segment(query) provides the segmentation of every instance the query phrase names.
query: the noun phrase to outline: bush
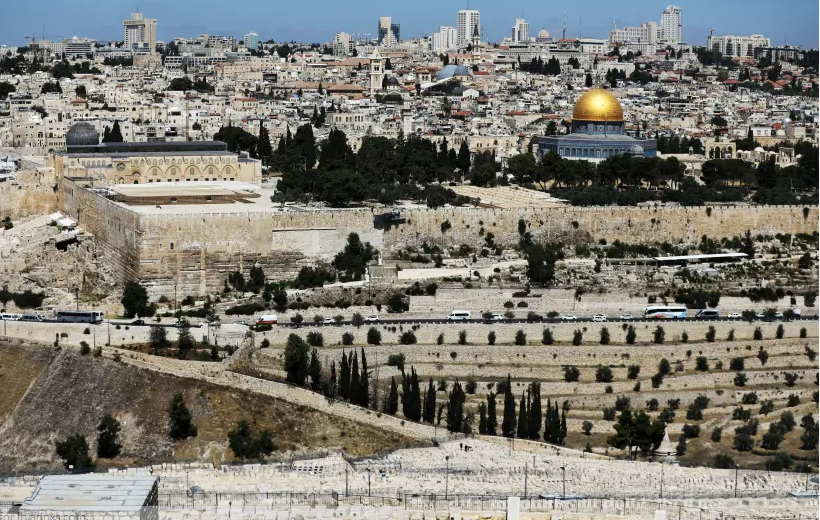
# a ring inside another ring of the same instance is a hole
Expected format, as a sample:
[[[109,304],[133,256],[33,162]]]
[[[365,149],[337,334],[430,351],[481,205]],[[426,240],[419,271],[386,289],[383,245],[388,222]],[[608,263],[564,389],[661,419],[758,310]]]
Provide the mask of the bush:
[[[582,428],[583,434],[587,436],[591,435],[591,432],[593,428],[593,423],[590,421],[584,421],[582,424]]]
[[[304,321],[304,317],[300,314],[297,313],[297,314],[291,317],[290,319],[291,323],[298,325],[302,323]]]
[[[614,421],[616,417],[616,410],[612,407],[607,407],[603,408],[603,419],[607,421]]]
[[[465,330],[463,330],[458,333],[458,344],[461,345],[466,345],[467,343],[467,334]]]
[[[733,327],[729,332],[727,336],[727,341],[734,341],[735,339],[735,330]]]
[[[687,450],[686,437],[682,434],[679,439],[678,443],[676,446],[676,452],[677,456],[684,456]]]
[[[741,398],[741,403],[749,405],[750,404],[757,404],[758,400],[758,396],[756,392],[745,393]]]
[[[388,356],[388,366],[392,366],[396,367],[400,370],[403,370],[405,363],[405,356],[402,352],[398,354],[392,354]]]
[[[577,329],[576,329],[573,334],[573,338],[572,343],[575,347],[576,346],[580,345],[583,339],[583,334],[581,330]]]
[[[445,334],[441,333],[437,336],[436,343],[438,345],[443,345],[444,343],[444,335]]]
[[[781,414],[779,422],[785,429],[788,432],[792,431],[796,426],[796,422],[793,414],[789,411],[786,411]]]
[[[487,342],[488,340],[488,345],[495,345],[496,339],[496,334],[493,330],[488,333]]]
[[[729,369],[735,371],[741,371],[745,369],[745,359],[741,357],[737,357],[730,360],[730,364]]]
[[[515,338],[515,345],[521,346],[526,345],[526,335],[523,330],[519,329],[516,333]]]
[[[84,341],[80,341],[80,354],[84,356],[89,355],[90,353],[90,347],[88,343]]]
[[[735,462],[733,458],[727,455],[723,454],[716,454],[713,459],[713,464],[714,468],[719,469],[731,469],[735,467]]]
[[[564,378],[566,382],[578,382],[580,375],[580,370],[575,366],[564,366],[563,368],[564,374]]]
[[[804,327],[800,329],[799,337],[802,339],[808,338],[807,337],[807,329]]]
[[[652,387],[656,389],[660,387],[662,383],[664,378],[663,374],[659,373],[657,373],[653,375],[651,379]]]
[[[709,342],[715,342],[716,330],[714,326],[709,326],[705,336],[706,341]]]
[[[653,398],[646,402],[646,407],[648,411],[657,411],[659,406],[659,401],[655,398]]]
[[[265,310],[265,308],[263,305],[256,303],[249,303],[235,306],[228,309],[225,312],[226,315],[252,315],[258,312]]]
[[[747,377],[745,373],[743,372],[737,372],[735,376],[733,381],[735,386],[742,387],[744,387],[747,381]]]
[[[400,344],[407,345],[416,344],[417,340],[415,334],[411,331],[405,331],[400,337]]]
[[[608,345],[610,342],[610,335],[608,330],[606,327],[602,327],[600,331],[600,344],[604,345]]]
[[[709,366],[707,358],[704,356],[700,356],[696,358],[696,370],[702,372],[709,371]]]
[[[631,404],[631,401],[629,397],[623,395],[616,397],[615,405],[615,409],[620,412],[629,409]]]
[[[345,332],[342,336],[342,341],[343,345],[348,346],[349,346],[353,345],[354,341],[354,336],[353,334],[349,332]]]
[[[684,436],[688,439],[695,438],[699,438],[701,429],[699,425],[695,425],[685,424],[682,430]]]
[[[664,327],[659,326],[658,325],[653,334],[653,342],[657,344],[661,344],[664,343],[665,337],[665,332],[663,328]]]
[[[666,358],[662,358],[659,363],[658,368],[658,372],[663,376],[669,375],[671,372],[671,364]]]
[[[546,327],[543,331],[542,336],[542,343],[545,345],[551,345],[555,342],[554,341],[553,335],[551,330],[547,328]]]
[[[763,335],[760,326],[756,327],[753,333],[753,339],[758,341],[763,339]]]
[[[370,327],[367,333],[367,343],[370,345],[380,345],[381,341],[381,334],[379,330],[374,327]]]
[[[795,386],[796,383],[799,378],[798,374],[794,372],[786,372],[782,375],[784,376],[785,385],[790,388]]]
[[[687,343],[689,338],[689,336],[686,330],[684,330],[681,335],[681,339],[682,343]]]
[[[640,372],[640,366],[638,365],[631,365],[628,367],[628,371],[627,375],[628,379],[633,380],[637,378]]]
[[[627,345],[628,344],[634,344],[636,339],[636,332],[634,326],[630,325],[627,328],[626,337],[625,337]]]
[[[760,349],[758,352],[757,357],[761,363],[762,366],[765,366],[767,362],[769,356],[766,350]]]
[[[611,383],[613,380],[613,375],[612,371],[609,367],[601,366],[596,369],[596,382]]]
[[[783,326],[782,324],[778,324],[778,326],[776,330],[776,339],[783,339],[785,331]]]
[[[722,428],[720,427],[715,427],[712,432],[710,437],[711,441],[716,442],[720,442],[722,438]]]
[[[794,407],[799,406],[801,401],[799,395],[795,394],[790,394],[788,397],[787,407]]]
[[[319,347],[323,346],[323,335],[319,332],[312,331],[307,334],[307,340],[308,344],[315,347]]]
[[[737,407],[732,411],[732,416],[733,420],[748,421],[751,417],[751,410],[745,409],[742,407]]]

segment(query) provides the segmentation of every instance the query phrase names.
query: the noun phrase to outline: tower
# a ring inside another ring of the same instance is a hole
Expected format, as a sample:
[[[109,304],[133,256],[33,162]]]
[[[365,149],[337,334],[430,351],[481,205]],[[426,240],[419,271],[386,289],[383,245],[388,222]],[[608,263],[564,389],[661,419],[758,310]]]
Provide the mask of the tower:
[[[481,40],[478,26],[474,26],[471,42],[472,52],[473,58],[473,62],[475,65],[479,59],[480,61],[481,53]]]
[[[376,48],[370,58],[370,92],[374,93],[382,89],[382,87],[385,75],[385,64],[386,58],[380,54],[378,48]]]

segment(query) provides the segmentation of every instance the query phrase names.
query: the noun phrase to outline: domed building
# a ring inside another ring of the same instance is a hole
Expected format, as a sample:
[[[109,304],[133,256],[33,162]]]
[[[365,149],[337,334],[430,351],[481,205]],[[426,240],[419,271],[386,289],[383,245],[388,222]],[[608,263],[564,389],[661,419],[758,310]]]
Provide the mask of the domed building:
[[[461,79],[468,79],[472,75],[469,69],[465,65],[448,64],[441,69],[436,76],[436,80],[439,81],[450,78]]]
[[[66,133],[66,147],[79,146],[91,146],[98,145],[100,141],[99,134],[95,128],[89,122],[78,122],[71,126]]]
[[[538,148],[539,156],[552,151],[566,159],[598,162],[609,157],[625,154],[632,156],[656,157],[657,153],[657,145],[655,139],[637,139],[624,134],[624,116],[621,104],[613,94],[605,89],[593,88],[582,95],[575,104],[571,126],[571,133],[551,136],[540,137]]]

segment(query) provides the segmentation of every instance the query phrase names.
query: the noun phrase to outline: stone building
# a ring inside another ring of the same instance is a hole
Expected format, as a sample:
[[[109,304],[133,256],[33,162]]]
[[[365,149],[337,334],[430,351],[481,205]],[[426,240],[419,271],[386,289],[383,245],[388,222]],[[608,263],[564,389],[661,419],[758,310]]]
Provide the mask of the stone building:
[[[238,181],[259,184],[261,180],[261,161],[228,151],[226,143],[216,141],[151,142],[139,143],[130,142],[97,144],[99,140],[98,132],[88,123],[77,123],[70,128],[66,135],[66,152],[52,152],[48,158],[48,166],[53,167],[58,180],[64,177],[104,181],[108,184],[135,184],[165,182],[196,181]]]

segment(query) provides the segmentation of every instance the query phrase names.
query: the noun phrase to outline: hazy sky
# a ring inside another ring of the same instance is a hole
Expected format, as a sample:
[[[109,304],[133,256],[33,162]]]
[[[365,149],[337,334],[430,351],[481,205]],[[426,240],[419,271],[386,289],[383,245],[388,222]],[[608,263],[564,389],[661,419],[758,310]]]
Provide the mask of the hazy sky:
[[[431,34],[441,25],[456,25],[456,12],[467,7],[467,1],[434,0],[388,1],[366,0],[305,0],[297,2],[283,2],[279,0],[132,0],[27,0],[5,1],[0,10],[0,44],[26,45],[25,36],[35,33],[40,37],[45,22],[45,36],[54,39],[86,36],[102,40],[122,40],[122,22],[137,6],[146,17],[158,19],[158,39],[167,41],[177,36],[192,37],[204,33],[236,36],[239,41],[246,32],[256,31],[263,39],[329,42],[337,31],[375,34],[378,16],[392,16],[394,23],[400,23],[402,38]],[[554,36],[560,35],[564,9],[566,13],[567,36],[583,36],[606,38],[614,22],[619,27],[638,24],[650,20],[660,21],[661,12],[668,3],[639,0],[582,0],[560,2],[540,0],[471,0],[470,7],[481,11],[485,35],[490,41],[499,41],[508,34],[516,16],[523,15],[530,24],[531,36],[544,27]],[[677,3],[683,12],[683,35],[686,42],[704,46],[711,27],[719,35],[763,34],[771,38],[774,44],[800,44],[812,48],[818,48],[818,0],[690,0]]]

